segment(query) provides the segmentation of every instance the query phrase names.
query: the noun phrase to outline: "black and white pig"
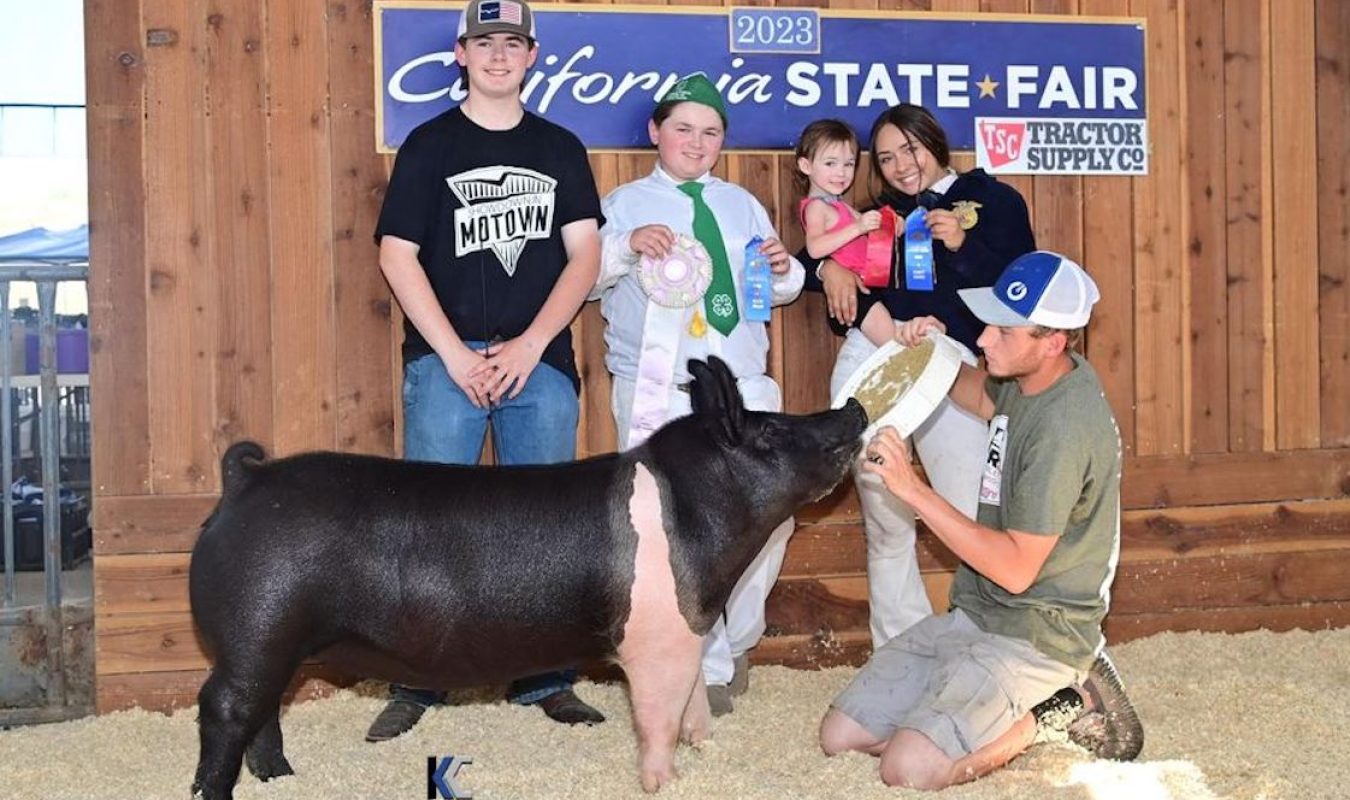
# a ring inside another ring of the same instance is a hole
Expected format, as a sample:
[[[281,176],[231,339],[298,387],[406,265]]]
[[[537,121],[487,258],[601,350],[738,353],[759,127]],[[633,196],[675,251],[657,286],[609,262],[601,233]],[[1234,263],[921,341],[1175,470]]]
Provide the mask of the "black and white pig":
[[[314,655],[353,675],[441,689],[495,683],[606,657],[619,663],[629,682],[643,788],[651,792],[675,777],[674,752],[679,738],[695,743],[708,734],[710,718],[700,676],[701,639],[711,627],[737,581],[777,525],[805,504],[826,494],[847,474],[858,454],[867,419],[859,404],[806,416],[747,411],[728,367],[715,358],[690,363],[693,414],[667,424],[637,449],[572,463],[533,467],[448,466],[338,453],[310,453],[268,462],[257,444],[237,443],[223,456],[223,494],[194,547],[190,571],[191,610],[215,665],[199,694],[200,758],[192,790],[207,800],[230,798],[242,761],[262,780],[293,772],[283,754],[278,716],[282,692],[303,660]]]

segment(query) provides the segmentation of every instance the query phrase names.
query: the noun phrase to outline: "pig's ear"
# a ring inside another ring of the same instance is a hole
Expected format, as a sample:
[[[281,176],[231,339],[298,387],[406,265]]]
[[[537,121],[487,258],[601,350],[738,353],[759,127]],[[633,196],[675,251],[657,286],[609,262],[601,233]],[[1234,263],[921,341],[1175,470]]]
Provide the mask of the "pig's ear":
[[[693,413],[707,416],[724,436],[729,444],[739,445],[743,436],[744,408],[735,377],[725,363],[715,356],[710,356],[707,363],[691,359],[688,364],[689,372],[695,378],[691,390],[691,402]]]
[[[690,389],[692,411],[696,414],[707,414],[720,413],[721,401],[721,393],[715,376],[711,368],[702,360],[690,359],[687,365],[688,371],[693,379]]]

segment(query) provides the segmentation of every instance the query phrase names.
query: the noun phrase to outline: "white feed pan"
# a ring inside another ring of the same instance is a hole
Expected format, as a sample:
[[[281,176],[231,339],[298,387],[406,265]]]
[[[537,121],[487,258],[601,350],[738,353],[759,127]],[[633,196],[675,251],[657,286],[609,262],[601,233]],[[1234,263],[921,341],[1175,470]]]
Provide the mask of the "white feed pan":
[[[917,357],[917,353],[906,354],[907,347],[893,340],[881,346],[856,369],[833,399],[832,407],[839,408],[862,389],[865,397],[876,397],[886,409],[876,418],[869,417],[869,425],[863,435],[868,440],[883,426],[892,426],[904,437],[909,437],[927,418],[946,396],[958,373],[965,348],[945,335],[932,332],[929,337],[933,347],[925,365],[906,363]],[[905,365],[904,377],[913,379],[906,389],[901,379],[899,387],[882,372],[893,359],[898,359],[891,372]],[[927,342],[914,346],[915,352],[927,349]],[[890,399],[885,395],[899,391],[898,398]],[[916,377],[912,373],[915,368],[922,369]],[[862,400],[866,408],[869,401]]]

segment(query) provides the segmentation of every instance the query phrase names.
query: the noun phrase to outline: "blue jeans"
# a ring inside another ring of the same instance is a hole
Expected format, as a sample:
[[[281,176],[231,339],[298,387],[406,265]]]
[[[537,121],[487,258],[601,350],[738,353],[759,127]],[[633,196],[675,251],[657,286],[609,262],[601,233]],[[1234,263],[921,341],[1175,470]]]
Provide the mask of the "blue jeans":
[[[405,365],[403,389],[405,459],[452,464],[478,464],[489,421],[497,463],[505,465],[555,463],[574,460],[579,409],[578,397],[570,379],[555,368],[539,362],[519,394],[488,408],[477,408],[450,377],[439,357],[432,353]],[[574,669],[528,677],[514,682],[508,690],[509,701],[529,705],[570,687],[576,678]],[[445,698],[443,692],[393,685],[391,689],[392,697],[430,705]],[[482,349],[482,343],[466,342],[471,348]]]

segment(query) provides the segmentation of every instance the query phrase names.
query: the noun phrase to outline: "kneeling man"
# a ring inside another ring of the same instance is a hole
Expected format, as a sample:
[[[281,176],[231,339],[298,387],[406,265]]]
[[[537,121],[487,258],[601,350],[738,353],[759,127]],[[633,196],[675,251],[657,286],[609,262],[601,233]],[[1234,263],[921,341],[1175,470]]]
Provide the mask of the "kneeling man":
[[[1060,255],[1039,250],[1012,261],[993,287],[961,290],[962,299],[987,326],[979,339],[987,372],[964,365],[949,395],[954,401],[990,422],[988,453],[980,488],[977,521],[956,510],[917,476],[904,443],[892,428],[883,429],[869,445],[863,469],[880,474],[887,488],[913,508],[961,562],[950,593],[950,612],[925,618],[878,649],[821,721],[820,743],[827,756],[852,749],[879,755],[881,776],[886,784],[934,790],[971,780],[1007,763],[1034,742],[1038,725],[1069,724],[1069,737],[1102,757],[1129,760],[1142,748],[1143,730],[1105,653],[1101,627],[1119,554],[1120,435],[1095,370],[1075,350],[1099,295],[1095,283],[1080,266]],[[904,322],[897,334],[905,344],[916,344],[929,329],[945,330],[937,318],[925,317]]]

